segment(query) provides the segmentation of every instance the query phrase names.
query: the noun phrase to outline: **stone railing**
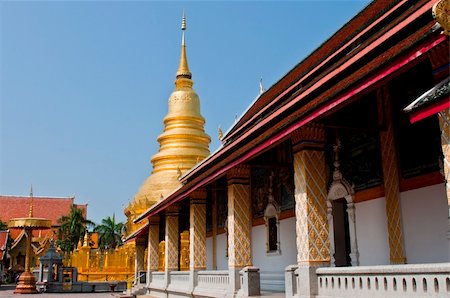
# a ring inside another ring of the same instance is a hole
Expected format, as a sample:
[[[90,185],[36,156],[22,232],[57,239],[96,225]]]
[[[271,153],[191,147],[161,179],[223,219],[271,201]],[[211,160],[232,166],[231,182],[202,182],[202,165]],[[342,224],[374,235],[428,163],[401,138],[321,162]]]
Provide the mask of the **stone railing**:
[[[189,286],[190,275],[189,271],[170,271],[169,274],[169,283],[167,288],[167,292],[174,294],[175,293],[179,293],[190,294],[190,291],[192,291],[192,287]]]
[[[320,268],[316,270],[318,285],[318,297],[427,297],[450,297],[450,263],[443,263],[441,264],[394,265],[382,266],[369,266],[330,268],[332,267]]]
[[[221,297],[225,296],[229,287],[229,270],[218,270],[214,271],[197,271],[197,285],[194,291],[194,295],[214,297]]]

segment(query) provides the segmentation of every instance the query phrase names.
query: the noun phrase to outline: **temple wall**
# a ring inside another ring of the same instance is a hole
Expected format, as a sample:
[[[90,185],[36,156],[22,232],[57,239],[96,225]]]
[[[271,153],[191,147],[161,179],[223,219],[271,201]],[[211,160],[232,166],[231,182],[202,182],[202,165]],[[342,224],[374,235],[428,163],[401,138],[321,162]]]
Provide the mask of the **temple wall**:
[[[253,265],[260,268],[261,280],[261,289],[263,290],[284,291],[284,270],[288,265],[297,263],[296,257],[297,253],[295,237],[295,217],[291,217],[291,218],[280,220],[280,228],[281,232],[280,237],[280,244],[281,254],[276,254],[266,255],[266,229],[265,225],[254,226],[252,230],[252,251]]]
[[[206,251],[207,257],[206,266],[206,270],[213,270],[213,260],[212,262],[213,254],[213,244],[212,237],[207,237],[206,242]]]
[[[384,197],[355,204],[356,212],[356,231],[360,265],[385,265],[390,263],[389,258],[389,250],[387,226],[387,221],[385,209],[385,199]]]
[[[252,230],[252,249],[253,265],[257,267],[262,271],[264,270],[275,271],[284,271],[285,267],[291,264],[296,264],[296,255],[297,253],[295,239],[296,232],[295,231],[295,217],[291,217],[291,218],[280,220],[280,225],[281,235],[280,233],[281,254],[277,255],[266,255],[266,229],[265,225],[254,226]]]
[[[448,262],[448,243],[447,236],[448,222],[447,215],[448,209],[444,183],[400,193],[401,201],[405,249],[408,264],[420,263]]]
[[[217,238],[217,270],[228,270],[228,258],[226,257],[227,241],[226,235],[227,234],[224,233],[217,235],[216,240]]]

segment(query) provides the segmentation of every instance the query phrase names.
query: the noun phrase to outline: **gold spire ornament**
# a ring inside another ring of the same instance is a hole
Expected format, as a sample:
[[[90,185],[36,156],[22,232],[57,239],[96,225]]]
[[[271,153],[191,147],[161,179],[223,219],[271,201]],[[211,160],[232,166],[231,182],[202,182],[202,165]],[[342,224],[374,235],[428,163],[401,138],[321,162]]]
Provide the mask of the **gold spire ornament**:
[[[157,139],[160,145],[159,151],[150,159],[154,169],[151,174],[143,183],[129,207],[124,211],[128,217],[127,226],[131,226],[128,235],[140,227],[133,223],[133,220],[152,205],[164,198],[181,184],[179,180],[181,173],[186,173],[197,163],[202,160],[210,154],[209,150],[210,138],[204,131],[205,120],[200,113],[200,100],[193,88],[192,74],[189,69],[187,60],[185,35],[186,31],[186,18],[183,12],[181,27],[182,32],[181,51],[179,65],[176,75],[175,88],[168,100],[168,112],[164,119],[164,131]],[[134,208],[135,214],[129,211]]]

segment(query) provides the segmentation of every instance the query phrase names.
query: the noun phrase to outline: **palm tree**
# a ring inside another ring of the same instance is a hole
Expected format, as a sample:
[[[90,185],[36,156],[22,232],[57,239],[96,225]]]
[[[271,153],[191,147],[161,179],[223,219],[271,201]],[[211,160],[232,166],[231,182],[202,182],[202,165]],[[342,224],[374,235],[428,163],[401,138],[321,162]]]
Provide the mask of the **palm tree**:
[[[122,222],[116,222],[115,217],[114,213],[113,216],[102,219],[102,223],[93,230],[99,233],[99,244],[100,248],[104,249],[104,248],[108,249],[109,248],[114,249],[122,244],[121,235],[124,225]]]
[[[84,235],[85,232],[88,227],[95,227],[95,224],[91,221],[85,218],[81,209],[71,206],[70,213],[58,219],[58,221],[61,225],[58,229],[58,239],[56,243],[60,247],[63,252],[69,252],[76,248],[77,244]]]

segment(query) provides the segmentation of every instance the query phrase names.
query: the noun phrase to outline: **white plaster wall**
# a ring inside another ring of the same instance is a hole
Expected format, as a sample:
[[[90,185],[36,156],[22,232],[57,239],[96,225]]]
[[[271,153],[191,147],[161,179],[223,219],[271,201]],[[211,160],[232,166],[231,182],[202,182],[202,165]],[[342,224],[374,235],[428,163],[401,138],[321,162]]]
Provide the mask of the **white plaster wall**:
[[[261,225],[253,227],[251,236],[252,238],[252,257],[253,265],[263,270],[278,271],[284,271],[286,266],[297,263],[296,256],[297,251],[296,244],[295,217],[291,217],[280,221],[280,228],[281,232],[280,237],[281,251],[281,255],[266,255],[266,230],[265,225]]]
[[[449,245],[447,237],[448,221],[448,208],[444,184],[440,184],[400,193],[403,226],[405,249],[407,263],[424,263],[447,262],[449,261],[448,253],[449,249]]]
[[[212,237],[208,237],[206,240],[206,250],[207,256],[206,269],[209,270],[213,270],[212,266],[213,248],[213,244],[212,246],[213,240],[212,242]]]
[[[387,226],[387,220],[385,208],[385,199],[384,197],[355,204],[356,224],[356,231],[360,265],[385,265],[390,264],[389,257],[389,250]]]
[[[226,235],[227,234],[223,233],[216,236],[217,242],[217,270],[228,270],[228,258],[226,257],[227,241]]]

